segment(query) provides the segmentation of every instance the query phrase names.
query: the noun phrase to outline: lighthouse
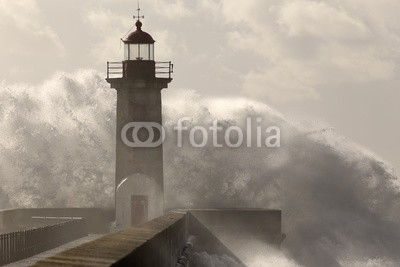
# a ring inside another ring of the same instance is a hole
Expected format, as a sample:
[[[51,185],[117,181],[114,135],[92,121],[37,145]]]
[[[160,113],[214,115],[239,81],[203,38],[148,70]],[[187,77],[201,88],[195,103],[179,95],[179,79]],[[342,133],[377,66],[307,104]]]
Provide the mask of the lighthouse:
[[[140,15],[140,8],[138,7],[138,14],[134,17],[136,30],[121,39],[124,45],[124,59],[120,62],[107,62],[107,81],[117,92],[116,132],[115,206],[116,210],[116,223],[118,228],[125,228],[140,224],[151,219],[162,215],[164,211],[163,153],[162,140],[163,136],[162,125],[162,103],[161,92],[172,80],[173,65],[169,62],[155,62],[155,41],[151,35],[143,30],[143,25],[141,19],[145,18]]]

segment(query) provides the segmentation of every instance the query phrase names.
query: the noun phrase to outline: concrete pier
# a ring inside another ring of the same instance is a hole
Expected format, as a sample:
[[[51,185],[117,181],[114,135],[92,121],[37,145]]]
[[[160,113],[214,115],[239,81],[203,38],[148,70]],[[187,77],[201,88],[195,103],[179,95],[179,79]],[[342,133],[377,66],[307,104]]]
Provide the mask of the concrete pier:
[[[110,234],[93,241],[62,252],[58,254],[40,261],[33,266],[117,266],[166,267],[175,266],[189,240],[194,240],[193,252],[205,252],[211,255],[227,256],[236,261],[239,265],[244,266],[240,259],[224,243],[224,236],[237,234],[262,240],[267,244],[279,247],[284,238],[281,229],[281,212],[274,210],[248,210],[231,210],[180,210],[172,211],[160,217],[136,227]]]

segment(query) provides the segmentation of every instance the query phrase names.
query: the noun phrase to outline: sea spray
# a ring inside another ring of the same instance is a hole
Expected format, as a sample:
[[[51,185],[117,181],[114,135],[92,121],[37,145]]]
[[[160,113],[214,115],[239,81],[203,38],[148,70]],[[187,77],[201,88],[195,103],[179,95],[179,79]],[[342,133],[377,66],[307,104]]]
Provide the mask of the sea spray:
[[[103,78],[93,71],[81,71],[74,74],[58,73],[49,80],[36,87],[23,85],[3,85],[0,90],[0,119],[1,123],[0,132],[0,175],[1,187],[7,194],[10,202],[1,208],[12,207],[55,207],[112,206],[115,156],[114,150],[115,142],[115,94],[107,88]]]
[[[237,98],[206,99],[192,91],[164,90],[164,123],[167,133],[164,148],[165,190],[166,204],[170,207],[248,207],[281,209],[283,216],[283,231],[288,235],[282,246],[284,261],[303,266],[350,266],[365,263],[369,266],[379,263],[398,265],[400,261],[400,195],[395,183],[397,179],[388,165],[340,136],[330,127],[300,127],[266,105],[255,101]],[[0,195],[1,208],[16,207],[113,206],[115,152],[115,92],[109,88],[101,74],[86,70],[71,74],[59,73],[41,85],[35,86],[2,84],[0,91],[0,180],[2,191]],[[247,118],[261,118],[264,126],[277,125],[281,131],[281,143],[279,148],[258,147],[216,148],[211,144],[201,148],[196,148],[184,143],[182,148],[177,148],[173,133],[177,121],[183,117],[191,117],[193,125],[209,126],[216,118],[224,128],[234,125],[244,127]]]

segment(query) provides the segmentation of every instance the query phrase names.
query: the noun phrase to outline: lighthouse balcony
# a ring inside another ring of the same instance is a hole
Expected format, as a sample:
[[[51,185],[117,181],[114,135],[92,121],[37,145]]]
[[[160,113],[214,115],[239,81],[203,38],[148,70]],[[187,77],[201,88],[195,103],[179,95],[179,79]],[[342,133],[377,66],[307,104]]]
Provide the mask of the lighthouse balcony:
[[[144,60],[136,60],[132,61],[128,59],[127,61],[115,62],[107,62],[107,80],[110,79],[128,78],[137,79],[152,79],[156,78],[167,79],[172,79],[171,74],[172,76],[173,70],[173,65],[171,61],[167,62],[159,62]]]

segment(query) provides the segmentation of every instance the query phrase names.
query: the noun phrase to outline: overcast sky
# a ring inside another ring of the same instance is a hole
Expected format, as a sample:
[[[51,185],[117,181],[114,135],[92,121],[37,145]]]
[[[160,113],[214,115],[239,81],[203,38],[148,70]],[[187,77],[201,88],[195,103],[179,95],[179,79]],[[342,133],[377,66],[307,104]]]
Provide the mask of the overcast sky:
[[[156,58],[161,61],[170,60],[174,62],[176,72],[170,89],[193,89],[205,97],[244,96],[269,104],[291,119],[325,121],[349,139],[370,150],[395,167],[396,173],[400,173],[400,126],[399,122],[400,74],[400,0],[394,0],[213,0],[141,0],[141,8],[145,16],[143,29],[151,34],[156,41]],[[104,72],[107,61],[122,60],[123,51],[120,47],[120,40],[134,23],[132,17],[136,9],[137,1],[115,0],[0,0],[0,65],[1,79],[7,84],[18,83],[39,84],[58,71],[72,72],[82,68],[93,68]]]

